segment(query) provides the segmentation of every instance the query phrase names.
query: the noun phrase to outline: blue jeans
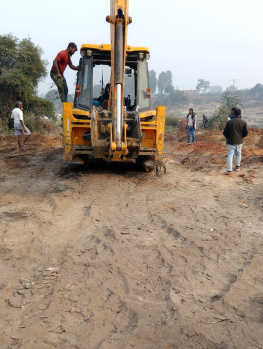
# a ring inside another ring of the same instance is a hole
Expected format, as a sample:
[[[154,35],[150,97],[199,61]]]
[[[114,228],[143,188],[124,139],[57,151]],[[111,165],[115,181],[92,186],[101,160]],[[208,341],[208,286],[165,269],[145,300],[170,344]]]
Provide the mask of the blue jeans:
[[[236,166],[240,166],[241,158],[241,153],[243,144],[236,145],[232,145],[228,144],[227,146],[228,150],[227,159],[227,171],[232,171],[232,165],[234,154],[236,157],[235,162]]]
[[[187,126],[188,144],[189,143],[191,143],[190,138],[191,140],[191,133],[192,135],[192,143],[196,142],[195,141],[195,130],[193,126]]]

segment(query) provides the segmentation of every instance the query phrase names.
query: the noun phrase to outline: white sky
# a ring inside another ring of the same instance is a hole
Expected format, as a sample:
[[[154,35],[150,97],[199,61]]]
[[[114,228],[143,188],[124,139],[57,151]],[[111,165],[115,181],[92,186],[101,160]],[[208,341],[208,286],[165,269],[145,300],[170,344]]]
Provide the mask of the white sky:
[[[224,89],[232,84],[235,78],[235,86],[239,88],[250,88],[259,83],[263,84],[263,23],[262,18],[263,0],[161,0],[130,0],[129,13],[134,22],[129,25],[128,36],[128,44],[134,46],[145,46],[149,48],[151,53],[149,68],[154,70],[158,73],[169,70],[173,73],[173,85],[179,89],[195,89],[198,79],[205,79],[210,82],[210,86],[221,85]],[[44,53],[42,58],[48,60],[48,72],[57,53],[66,48],[70,41],[76,42],[78,48],[85,43],[97,44],[110,43],[110,26],[105,20],[106,16],[110,14],[110,0],[80,0],[76,1],[48,0],[43,1],[23,0],[12,0],[1,3],[0,35],[5,35],[10,33],[20,39],[30,37],[32,41],[43,49]],[[68,67],[65,72],[70,92],[74,93],[74,86],[75,72]],[[52,81],[49,76],[39,85],[39,93],[46,93],[50,88]],[[72,58],[73,65],[78,65],[79,57],[79,50]]]

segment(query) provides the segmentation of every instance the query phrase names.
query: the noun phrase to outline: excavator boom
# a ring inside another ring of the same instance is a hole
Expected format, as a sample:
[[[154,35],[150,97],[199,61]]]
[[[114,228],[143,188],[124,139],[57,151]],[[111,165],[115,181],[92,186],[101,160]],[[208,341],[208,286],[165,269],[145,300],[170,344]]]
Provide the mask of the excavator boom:
[[[74,103],[63,103],[64,149],[63,159],[65,163],[86,162],[90,159],[101,159],[109,161],[123,161],[127,159],[135,160],[140,165],[150,161],[160,164],[162,158],[165,118],[165,107],[159,106],[154,109],[151,104],[151,92],[149,87],[148,64],[150,53],[147,47],[132,47],[127,44],[128,27],[132,20],[129,16],[129,0],[110,0],[110,14],[105,19],[110,25],[110,33],[111,43],[98,45],[90,44],[82,44],[80,51],[81,56],[79,65],[81,69],[78,73]],[[98,75],[103,76],[101,90],[99,95],[96,81]],[[103,82],[106,78],[106,89]],[[106,76],[109,71],[109,81]]]
[[[123,111],[124,85],[126,49],[128,26],[133,20],[128,16],[129,0],[111,0],[111,15],[106,17],[106,21],[110,23],[111,29],[111,71],[110,94],[109,105],[108,110],[112,112],[113,116],[113,148],[115,148],[119,151],[122,147],[121,142],[123,119],[122,117]]]

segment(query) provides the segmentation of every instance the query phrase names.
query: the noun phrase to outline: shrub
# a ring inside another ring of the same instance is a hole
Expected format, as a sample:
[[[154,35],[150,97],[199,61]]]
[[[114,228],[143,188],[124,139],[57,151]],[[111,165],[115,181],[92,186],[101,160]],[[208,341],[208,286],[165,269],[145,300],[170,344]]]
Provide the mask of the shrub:
[[[182,120],[178,117],[174,116],[168,116],[165,118],[165,122],[166,126],[173,126],[174,128],[177,127],[179,120]]]
[[[174,133],[175,129],[179,127],[179,122],[181,119],[181,118],[174,116],[173,116],[169,115],[171,116],[166,116],[165,121],[165,133]]]
[[[231,108],[240,106],[241,108],[242,106],[241,102],[240,104],[241,98],[242,97],[238,94],[230,94],[232,93],[228,91],[223,94],[223,95],[221,99],[221,103],[219,107],[209,119],[208,128],[212,129],[216,129],[223,130],[227,121],[227,119],[230,113]]]

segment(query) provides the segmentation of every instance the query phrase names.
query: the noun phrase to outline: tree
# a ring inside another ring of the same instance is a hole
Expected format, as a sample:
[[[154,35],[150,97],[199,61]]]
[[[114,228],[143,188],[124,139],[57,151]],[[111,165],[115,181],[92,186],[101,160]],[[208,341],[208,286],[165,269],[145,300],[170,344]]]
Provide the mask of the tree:
[[[10,34],[1,36],[0,37],[0,109],[2,125],[6,123],[10,115],[10,112],[13,108],[16,100],[22,100],[25,107],[27,103],[29,103],[31,98],[36,95],[36,91],[38,84],[42,78],[44,78],[47,74],[46,68],[47,62],[41,59],[42,51],[40,47],[33,44],[30,38],[20,40]]]
[[[24,111],[25,111],[28,116],[29,114],[34,116],[35,121],[37,121],[40,117],[45,116],[49,117],[51,119],[55,120],[55,114],[54,103],[51,102],[47,100],[41,98],[37,96],[32,96],[32,98],[26,103]]]
[[[209,90],[209,93],[214,94],[221,94],[223,90],[221,86],[217,85],[213,86],[211,86]]]
[[[196,87],[196,90],[198,94],[203,93],[207,93],[209,91],[210,85],[209,81],[207,81],[203,79],[198,79],[198,83]]]
[[[172,82],[172,75],[171,71],[165,71],[167,72],[162,72],[159,74],[158,81],[158,93],[162,93],[161,94],[165,93],[167,94],[173,92],[174,88]]]
[[[231,94],[231,92],[227,91],[223,94],[223,95],[221,99],[221,103],[218,109],[217,109],[209,120],[209,128],[211,128],[223,130],[227,121],[228,116],[230,113],[231,108],[240,106],[241,107],[242,107],[241,100],[241,96],[237,94]]]
[[[249,94],[255,98],[260,99],[262,99],[263,97],[263,85],[258,83],[254,87],[249,90]]]
[[[229,92],[233,91],[231,92],[236,91],[237,91],[237,87],[236,87],[233,85],[232,85],[228,87],[227,86],[226,91],[231,91]]]
[[[152,95],[156,93],[157,83],[156,72],[154,70],[150,70],[149,73],[149,87],[150,85]]]
[[[175,105],[177,103],[186,103],[188,99],[188,98],[184,93],[183,91],[177,90],[173,90],[167,97],[167,105]]]
[[[45,96],[45,99],[51,101],[55,102],[56,101],[60,100],[59,94],[57,90],[58,89],[52,89],[48,91]]]

